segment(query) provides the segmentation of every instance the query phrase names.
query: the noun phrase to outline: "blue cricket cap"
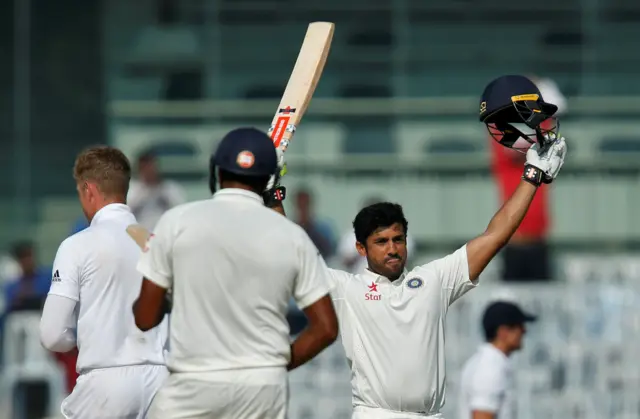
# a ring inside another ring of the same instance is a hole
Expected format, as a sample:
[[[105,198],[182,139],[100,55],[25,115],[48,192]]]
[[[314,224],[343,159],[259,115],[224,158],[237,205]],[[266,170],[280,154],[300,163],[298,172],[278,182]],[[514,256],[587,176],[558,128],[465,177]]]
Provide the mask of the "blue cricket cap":
[[[273,143],[271,139],[266,133],[254,128],[239,128],[231,131],[223,137],[211,159],[211,165],[235,174],[251,176],[269,176],[276,173],[278,166],[278,160],[276,151]]]

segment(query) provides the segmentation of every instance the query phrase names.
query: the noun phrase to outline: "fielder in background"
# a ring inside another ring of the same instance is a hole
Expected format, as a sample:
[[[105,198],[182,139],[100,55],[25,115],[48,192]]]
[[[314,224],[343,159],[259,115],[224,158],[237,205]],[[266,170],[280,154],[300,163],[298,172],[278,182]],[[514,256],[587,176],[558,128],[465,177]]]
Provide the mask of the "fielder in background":
[[[535,132],[522,141],[535,142],[526,152],[526,161],[520,183],[513,194],[493,217],[485,231],[448,256],[410,270],[405,269],[407,254],[406,238],[408,225],[400,205],[386,202],[365,207],[356,216],[353,222],[358,253],[367,258],[368,269],[358,275],[330,269],[332,294],[340,325],[342,341],[352,373],[353,419],[402,419],[422,417],[442,418],[441,410],[445,402],[445,321],[449,306],[478,284],[480,274],[515,232],[524,217],[537,189],[554,180],[562,167],[566,152],[565,140],[553,132],[540,132],[539,122],[530,119],[533,113],[545,119],[555,113],[555,106],[544,102],[533,82],[521,76],[504,76],[487,85],[481,101],[480,112],[481,121],[498,125],[494,129],[510,129],[512,120],[527,121]]]
[[[326,266],[317,249],[301,227],[265,207],[264,197],[282,199],[283,187],[264,192],[276,173],[280,171],[277,154],[271,139],[264,133],[251,128],[233,130],[223,138],[212,158],[210,170],[212,198],[179,206],[170,210],[161,217],[141,257],[138,268],[145,278],[134,308],[136,323],[143,331],[153,328],[161,317],[163,302],[168,289],[172,289],[173,299],[171,312],[169,366],[171,375],[154,400],[149,415],[149,419],[196,418],[236,419],[285,419],[288,403],[287,372],[307,362],[335,341],[338,331],[338,323],[329,292]],[[286,315],[291,297],[308,318],[308,325],[291,345]],[[216,177],[221,189],[216,191]]]
[[[520,307],[513,303],[499,301],[488,306],[483,314],[482,324],[486,341],[464,365],[461,377],[461,385],[458,403],[459,419],[516,419],[515,383],[510,356],[514,351],[521,349],[523,338],[526,332],[525,323],[535,321],[536,317],[522,311]]]
[[[140,419],[144,417],[154,395],[168,375],[164,359],[164,348],[168,334],[166,321],[154,331],[143,333],[136,328],[130,307],[136,298],[142,282],[142,276],[137,272],[136,267],[141,250],[125,231],[128,225],[135,224],[136,220],[125,200],[131,175],[130,163],[122,152],[110,147],[99,146],[85,150],[77,158],[73,169],[81,207],[90,224],[88,228],[73,235],[62,242],[55,257],[51,287],[45,303],[40,326],[41,341],[47,349],[57,352],[67,352],[77,346],[79,353],[76,369],[80,374],[73,392],[64,400],[60,411],[67,419],[105,418]]]

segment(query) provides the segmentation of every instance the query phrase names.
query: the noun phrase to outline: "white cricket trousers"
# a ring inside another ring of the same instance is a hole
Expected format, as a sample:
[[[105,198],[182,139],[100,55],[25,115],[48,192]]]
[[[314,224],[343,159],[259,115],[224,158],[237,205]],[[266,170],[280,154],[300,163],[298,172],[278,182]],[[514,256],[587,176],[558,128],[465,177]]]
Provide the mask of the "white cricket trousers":
[[[61,408],[62,415],[67,419],[144,419],[155,394],[169,375],[167,367],[158,365],[140,365],[134,366],[105,368],[92,370],[79,376],[73,391],[63,402]]]
[[[388,410],[380,408],[374,408],[362,406],[355,406],[352,415],[352,419],[441,419],[445,418],[439,413],[432,415],[427,415],[408,412],[403,412]]]
[[[286,419],[288,399],[288,386],[286,368],[261,368],[218,372],[188,373],[172,373],[154,399],[148,414],[149,419]]]

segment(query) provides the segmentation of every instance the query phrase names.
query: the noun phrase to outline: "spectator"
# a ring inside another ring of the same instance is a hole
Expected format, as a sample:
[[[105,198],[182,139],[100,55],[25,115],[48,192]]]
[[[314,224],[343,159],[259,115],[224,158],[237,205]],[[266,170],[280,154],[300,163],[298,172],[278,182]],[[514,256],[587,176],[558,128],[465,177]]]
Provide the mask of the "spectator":
[[[41,310],[50,287],[50,274],[48,270],[42,268],[38,268],[37,263],[36,252],[33,243],[29,241],[24,241],[14,245],[12,253],[14,258],[17,260],[21,270],[21,273],[19,277],[5,285],[5,290],[6,312],[26,310]]]
[[[333,231],[329,223],[316,218],[313,212],[313,200],[311,192],[309,190],[302,188],[297,193],[295,197],[296,213],[297,218],[296,223],[302,227],[307,233],[326,261],[333,255],[335,248],[335,239]]]
[[[356,239],[354,230],[351,226],[342,236],[337,249],[337,255],[341,264],[343,265],[344,269],[354,274],[362,272],[367,266],[366,257],[360,255],[356,248]],[[410,234],[407,234],[407,245],[408,261],[411,257],[412,251],[415,247],[415,243]],[[370,197],[364,201],[363,208],[377,203],[385,201],[379,197]]]
[[[129,192],[127,198],[127,204],[131,208],[139,223],[151,232],[156,223],[164,212],[173,207],[186,202],[186,195],[182,187],[176,182],[163,179],[160,173],[157,162],[157,158],[152,152],[148,152],[141,155],[137,161],[137,168],[138,178],[131,181]]]
[[[17,278],[22,274],[21,270],[20,265],[16,259],[10,254],[4,254],[0,256],[0,284],[4,284],[11,280],[15,280]]]
[[[511,240],[501,253],[503,262],[502,277],[504,281],[544,281],[552,279],[551,264],[551,257],[547,242],[550,223],[549,188],[539,188],[523,221]],[[492,156],[492,171],[499,190],[500,201],[504,202],[513,192],[520,181],[520,176],[525,160],[524,154],[501,145],[490,137]],[[553,80],[532,76],[528,77],[537,85],[545,101],[557,105],[558,109],[556,115],[560,115],[566,111],[566,100]],[[541,124],[542,128],[550,129],[554,121],[550,119]]]

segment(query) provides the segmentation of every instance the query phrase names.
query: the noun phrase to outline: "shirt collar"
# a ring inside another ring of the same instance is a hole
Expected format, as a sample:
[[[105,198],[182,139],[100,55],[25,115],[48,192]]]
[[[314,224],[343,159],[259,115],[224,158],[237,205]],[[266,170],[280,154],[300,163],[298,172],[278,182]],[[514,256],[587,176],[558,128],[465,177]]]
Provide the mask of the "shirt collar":
[[[113,203],[105,206],[96,212],[90,224],[92,226],[96,225],[105,220],[110,219],[116,218],[124,214],[132,215],[132,211],[127,205],[119,203]]]
[[[403,272],[399,278],[394,281],[391,281],[387,278],[372,271],[367,268],[365,268],[362,273],[363,278],[364,278],[368,281],[372,281],[380,284],[382,283],[394,285],[401,285],[406,277],[408,273],[406,267]]]
[[[213,195],[213,199],[224,198],[254,201],[264,206],[264,201],[261,196],[253,192],[244,189],[234,188],[226,188],[216,191]]]

